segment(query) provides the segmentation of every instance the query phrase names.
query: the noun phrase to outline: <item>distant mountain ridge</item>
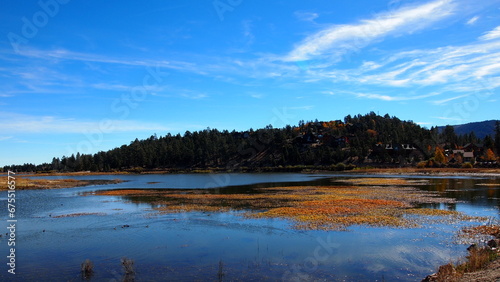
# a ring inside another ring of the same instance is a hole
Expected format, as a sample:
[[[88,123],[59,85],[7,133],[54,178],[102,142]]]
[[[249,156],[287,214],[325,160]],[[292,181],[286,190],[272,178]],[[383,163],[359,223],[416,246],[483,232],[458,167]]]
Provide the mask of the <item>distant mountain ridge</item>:
[[[488,121],[474,122],[465,124],[453,125],[456,135],[462,135],[469,134],[472,132],[479,138],[483,139],[485,136],[489,135],[494,138],[495,134],[495,125],[498,120],[486,120]],[[440,133],[444,130],[445,126],[441,126],[437,128]]]

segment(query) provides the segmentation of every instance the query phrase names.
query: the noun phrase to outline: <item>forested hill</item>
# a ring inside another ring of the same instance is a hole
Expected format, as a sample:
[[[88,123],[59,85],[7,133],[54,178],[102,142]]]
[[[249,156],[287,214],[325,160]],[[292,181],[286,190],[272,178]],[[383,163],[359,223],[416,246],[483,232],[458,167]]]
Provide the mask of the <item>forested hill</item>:
[[[457,136],[451,126],[439,133],[437,128],[425,129],[411,121],[403,121],[395,117],[377,115],[372,112],[365,115],[347,116],[342,120],[301,122],[296,126],[287,126],[283,128],[274,128],[270,126],[261,129],[238,132],[234,131],[211,129],[174,135],[156,136],[156,134],[145,140],[136,140],[127,145],[104,152],[93,154],[79,154],[54,158],[51,162],[38,165],[30,164],[7,166],[2,169],[18,171],[112,171],[126,170],[139,172],[145,170],[169,170],[173,171],[199,169],[215,169],[227,171],[240,171],[261,170],[265,168],[285,169],[290,167],[313,166],[337,168],[352,167],[358,165],[409,165],[424,161],[433,165],[448,162],[440,156],[470,143],[484,144],[481,148],[485,153],[489,149],[493,155],[500,147],[500,133],[494,139],[488,136],[481,140],[472,135]],[[438,162],[433,162],[434,158],[439,158]]]
[[[489,121],[476,122],[464,124],[457,125],[453,125],[454,130],[457,135],[462,135],[474,133],[474,135],[481,139],[485,138],[487,135],[494,136],[495,134],[495,127],[497,120],[487,120]],[[438,127],[441,133],[446,126]]]

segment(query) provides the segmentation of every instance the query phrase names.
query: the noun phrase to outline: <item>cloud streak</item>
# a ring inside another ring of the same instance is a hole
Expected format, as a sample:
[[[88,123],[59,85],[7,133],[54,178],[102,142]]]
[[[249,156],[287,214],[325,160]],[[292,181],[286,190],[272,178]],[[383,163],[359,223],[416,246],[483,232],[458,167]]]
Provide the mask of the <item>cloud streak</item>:
[[[472,25],[476,23],[479,18],[478,16],[475,16],[473,17],[466,22],[467,25]]]
[[[482,36],[479,38],[482,40],[490,40],[500,38],[500,26],[497,26],[496,28],[486,33]]]
[[[40,133],[48,134],[61,133],[65,134],[70,133],[76,134],[81,133],[102,133],[103,129],[100,125],[101,121],[80,120],[50,116],[34,116],[9,113],[0,113],[0,119],[8,118],[9,123],[0,123],[0,132],[8,132],[12,134],[19,133],[27,134]],[[130,120],[106,120],[109,126],[106,127],[105,131],[110,131],[106,133],[131,132],[158,131],[167,131],[172,129],[159,124]]]
[[[359,98],[374,99],[385,101],[400,101],[422,99],[447,93],[451,96],[433,102],[434,105],[441,105],[451,101],[465,97],[464,92],[482,92],[489,93],[500,86],[500,40],[474,43],[462,46],[450,46],[431,49],[414,50],[396,53],[382,58],[378,61],[362,63],[358,68],[338,69],[330,68],[310,70],[310,76],[320,77],[324,80],[328,79],[335,83],[347,83],[358,86],[369,87],[375,86],[394,90],[395,87],[400,89],[411,88],[418,93],[424,93],[429,91],[433,94],[402,94],[398,96],[393,96],[385,94],[358,93],[354,96]]]
[[[21,56],[45,60],[51,59],[56,60],[76,61],[111,64],[145,67],[158,67],[182,71],[186,71],[199,72],[196,64],[187,62],[170,60],[155,60],[131,59],[113,58],[113,57],[87,53],[75,52],[64,49],[43,50],[33,49],[21,49],[19,53]]]
[[[21,56],[47,61],[76,61],[137,67],[150,67],[183,72],[214,78],[219,82],[249,86],[255,86],[267,79],[285,84],[290,82],[306,84],[325,83],[343,83],[366,88],[357,92],[356,97],[374,100],[389,101],[402,101],[422,99],[448,92],[456,92],[432,103],[436,105],[445,104],[451,97],[461,97],[464,91],[480,91],[500,87],[500,79],[494,78],[500,74],[500,42],[496,39],[500,38],[500,26],[483,34],[478,41],[462,46],[451,46],[395,52],[385,56],[381,55],[391,50],[382,50],[376,59],[361,62],[357,67],[352,61],[348,67],[337,68],[335,64],[340,62],[345,54],[381,41],[388,37],[406,35],[428,28],[435,27],[436,23],[452,16],[461,17],[455,11],[461,1],[443,0],[437,0],[418,5],[405,6],[381,13],[353,24],[332,25],[306,37],[286,54],[260,54],[251,59],[219,56],[211,56],[196,55],[187,61],[150,58],[126,59],[95,54],[75,52],[63,49],[47,50],[26,49],[21,52]],[[42,76],[25,77],[32,87],[52,88],[73,85],[101,90],[122,91],[130,91],[132,86],[115,79],[113,83],[100,81],[85,82],[55,72],[52,76],[58,79],[44,80]],[[210,95],[204,92],[188,91],[179,91],[171,86],[163,85],[147,88],[154,97],[181,97],[193,99],[202,99]],[[407,94],[393,95],[391,90],[409,88],[433,87],[437,88],[424,92],[415,91],[416,94]],[[252,43],[255,39],[251,31],[251,22],[247,21],[243,23],[243,35],[249,38]],[[313,13],[297,12],[296,16],[300,19],[314,20],[320,15]],[[385,87],[389,92],[365,90],[372,86]],[[479,16],[469,17],[467,24],[477,23]],[[27,71],[18,75],[31,75]],[[11,91],[3,91],[7,94],[19,92]]]
[[[439,0],[418,6],[412,6],[400,8],[399,10],[383,13],[371,19],[364,20],[357,24],[345,25],[334,25],[319,31],[314,34],[309,36],[295,47],[288,55],[283,58],[284,61],[303,61],[325,56],[336,59],[349,51],[365,47],[371,43],[390,35],[396,35],[412,33],[430,26],[434,23],[447,17],[452,14],[454,7],[451,1],[445,0]]]
[[[384,94],[371,93],[353,92],[339,91],[339,93],[344,93],[359,98],[377,100],[385,101],[387,102],[398,101],[402,102],[403,101],[417,100],[439,95],[439,93],[432,93],[421,95],[414,95],[400,96]]]

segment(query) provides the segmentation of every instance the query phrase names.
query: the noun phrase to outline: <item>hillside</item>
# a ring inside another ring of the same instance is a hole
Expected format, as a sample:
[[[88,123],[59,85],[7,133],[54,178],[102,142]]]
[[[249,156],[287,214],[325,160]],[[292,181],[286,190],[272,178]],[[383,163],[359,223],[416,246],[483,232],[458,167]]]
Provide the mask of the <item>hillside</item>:
[[[60,171],[64,172],[83,171],[127,171],[140,172],[146,170],[175,171],[196,170],[241,171],[272,170],[277,171],[309,166],[331,169],[344,169],[348,164],[351,168],[357,166],[414,166],[423,161],[427,161],[426,166],[444,165],[455,157],[450,155],[451,150],[460,148],[466,144],[484,143],[484,147],[476,148],[475,157],[478,161],[484,159],[489,161],[496,160],[495,152],[500,150],[500,136],[493,142],[492,138],[481,140],[473,136],[458,136],[449,130],[440,134],[436,128],[426,129],[410,121],[404,121],[388,115],[380,116],[372,112],[366,115],[346,116],[343,120],[299,122],[297,126],[287,126],[283,128],[274,128],[270,125],[262,129],[243,131],[233,131],[209,129],[193,132],[187,131],[183,134],[159,136],[155,135],[143,140],[135,140],[129,144],[104,152],[93,154],[79,154],[53,158],[51,162],[38,165],[30,164],[6,166],[2,170],[25,171]],[[466,160],[458,155],[453,164],[459,165]]]
[[[481,139],[483,139],[488,135],[494,138],[495,134],[495,125],[498,120],[489,120],[487,121],[475,122],[464,124],[452,125],[455,131],[455,135],[462,135],[469,134],[474,131],[475,136]],[[445,126],[437,127],[440,133],[444,130]]]

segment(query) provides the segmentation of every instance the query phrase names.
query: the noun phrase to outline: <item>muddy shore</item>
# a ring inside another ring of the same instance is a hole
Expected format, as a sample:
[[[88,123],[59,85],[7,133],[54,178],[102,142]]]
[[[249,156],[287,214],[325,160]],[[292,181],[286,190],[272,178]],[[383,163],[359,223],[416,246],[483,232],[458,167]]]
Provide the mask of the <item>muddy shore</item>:
[[[86,186],[97,185],[103,185],[114,184],[123,182],[124,181],[119,179],[105,180],[87,180],[65,179],[34,179],[27,177],[15,177],[15,186],[14,184],[16,190],[25,190],[46,189],[50,189],[69,188]],[[7,185],[3,185],[0,187],[0,191],[8,189]]]
[[[276,168],[271,167],[252,170],[229,170],[215,168],[207,169],[190,168],[181,170],[173,169],[164,169],[146,170],[139,172],[135,171],[131,171],[93,172],[89,171],[73,172],[31,173],[23,174],[25,176],[71,176],[94,175],[112,175],[135,174],[166,174],[189,173],[271,173],[286,172],[307,173],[356,174],[370,174],[393,175],[434,175],[453,176],[460,175],[500,177],[500,168],[420,168],[412,167],[390,168],[367,168],[361,167],[348,170],[337,171],[327,170],[316,167],[305,168],[300,170],[286,171],[281,168]]]

